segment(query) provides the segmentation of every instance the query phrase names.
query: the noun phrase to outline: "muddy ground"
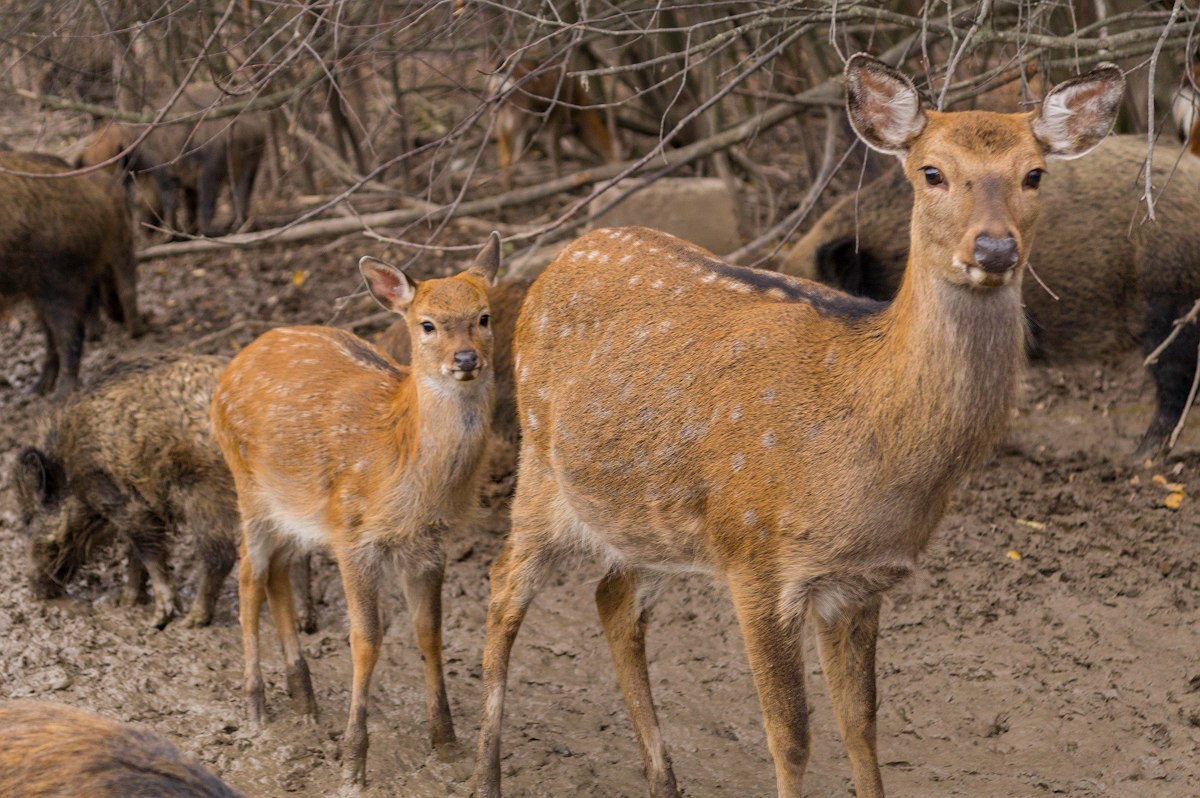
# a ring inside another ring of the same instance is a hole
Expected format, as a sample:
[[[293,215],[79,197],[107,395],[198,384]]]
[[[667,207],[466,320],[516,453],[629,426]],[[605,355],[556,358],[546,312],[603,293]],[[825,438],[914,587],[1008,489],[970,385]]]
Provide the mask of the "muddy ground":
[[[878,655],[880,699],[879,743],[886,787],[895,796],[1200,795],[1200,418],[1194,419],[1172,458],[1147,466],[1128,459],[1149,415],[1153,393],[1133,353],[1099,363],[1031,368],[1012,432],[993,458],[961,487],[921,570],[887,598]],[[228,581],[212,628],[153,630],[148,607],[117,608],[111,600],[121,581],[112,551],[73,586],[69,599],[35,602],[25,583],[25,547],[6,482],[0,502],[0,693],[62,701],[154,728],[250,796],[327,795],[339,791],[338,747],[348,706],[350,669],[344,602],[334,566],[318,561],[320,631],[303,637],[323,715],[317,728],[301,724],[284,694],[283,669],[270,631],[264,632],[270,725],[261,735],[245,727],[240,692],[241,657],[234,579]],[[504,742],[505,786],[511,796],[643,796],[639,758],[592,602],[596,570],[585,568],[550,586],[536,601],[515,648]],[[656,610],[650,641],[651,670],[659,710],[681,784],[691,797],[773,795],[773,772],[734,615],[724,589],[701,578],[680,578]],[[87,347],[84,378],[117,354],[173,350],[199,340],[198,350],[230,353],[268,323],[328,322],[339,299],[357,291],[356,255],[382,252],[379,244],[347,242],[143,263],[141,298],[154,330],[133,344],[111,324]],[[489,487],[492,523],[454,535],[446,591],[446,657],[449,691],[463,752],[457,761],[438,762],[427,746],[419,661],[398,588],[387,601],[393,619],[372,689],[367,797],[466,795],[481,695],[480,666],[488,567],[502,545],[510,478]],[[0,321],[0,465],[6,474],[20,446],[31,441],[46,403],[27,396],[43,346],[27,308],[17,306]],[[807,660],[814,742],[807,784],[809,796],[851,795],[849,772],[815,654]],[[186,552],[175,561],[184,601],[191,601],[193,581]],[[356,297],[335,318],[354,320],[376,310]],[[1187,486],[1179,508],[1170,509],[1161,480]]]

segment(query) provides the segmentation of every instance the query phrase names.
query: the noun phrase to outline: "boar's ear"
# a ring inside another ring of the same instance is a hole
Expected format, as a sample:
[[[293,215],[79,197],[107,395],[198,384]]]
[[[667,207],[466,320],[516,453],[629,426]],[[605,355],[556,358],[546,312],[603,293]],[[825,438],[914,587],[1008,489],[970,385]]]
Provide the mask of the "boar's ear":
[[[65,490],[65,474],[60,463],[53,461],[42,451],[34,447],[28,447],[20,454],[15,471],[14,480],[19,495],[44,508],[57,503]]]

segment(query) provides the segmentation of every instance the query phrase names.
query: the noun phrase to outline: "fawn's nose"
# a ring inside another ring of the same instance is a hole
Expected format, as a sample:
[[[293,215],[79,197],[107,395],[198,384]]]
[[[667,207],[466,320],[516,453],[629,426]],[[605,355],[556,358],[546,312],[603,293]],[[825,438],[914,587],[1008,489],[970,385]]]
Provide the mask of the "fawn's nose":
[[[983,232],[975,238],[974,259],[979,266],[987,272],[1000,273],[1007,271],[1016,265],[1019,257],[1017,241],[1012,235],[997,239]]]
[[[454,353],[454,362],[456,369],[463,371],[473,371],[479,367],[479,359],[476,350],[463,350]]]

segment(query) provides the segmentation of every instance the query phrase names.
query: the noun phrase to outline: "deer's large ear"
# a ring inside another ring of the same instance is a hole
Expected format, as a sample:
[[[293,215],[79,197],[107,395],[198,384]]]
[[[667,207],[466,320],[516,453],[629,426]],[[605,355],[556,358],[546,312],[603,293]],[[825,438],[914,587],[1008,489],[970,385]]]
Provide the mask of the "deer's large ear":
[[[1035,136],[1042,145],[1047,157],[1070,159],[1082,156],[1097,146],[1113,128],[1125,88],[1125,80],[1120,68],[1110,63],[1104,63],[1087,73],[1058,84],[1050,91],[1032,125]]]
[[[912,142],[925,128],[927,119],[922,109],[918,92],[909,77],[863,52],[851,57],[845,66],[846,105],[850,123],[859,137],[872,149],[903,158],[907,153]]]
[[[489,286],[493,284],[501,262],[501,255],[500,246],[501,238],[499,232],[493,231],[488,240],[467,271],[474,273],[483,278]]]
[[[410,307],[419,284],[410,278],[401,270],[373,257],[365,256],[359,260],[359,267],[371,294],[385,309],[404,314]]]

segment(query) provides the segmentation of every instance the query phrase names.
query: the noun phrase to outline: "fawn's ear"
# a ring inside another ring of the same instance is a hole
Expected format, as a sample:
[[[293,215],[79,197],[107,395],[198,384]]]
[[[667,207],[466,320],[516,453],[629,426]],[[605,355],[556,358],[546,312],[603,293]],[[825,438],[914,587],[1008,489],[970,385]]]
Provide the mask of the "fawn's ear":
[[[1125,88],[1125,80],[1120,68],[1110,63],[1104,63],[1089,72],[1058,84],[1049,93],[1032,123],[1034,135],[1042,145],[1047,157],[1070,159],[1082,156],[1097,146],[1113,128]]]
[[[857,135],[872,149],[902,158],[906,155],[912,142],[925,128],[927,122],[916,87],[907,76],[867,54],[859,53],[851,57],[845,66],[846,106],[850,122]]]
[[[408,310],[414,298],[418,285],[401,270],[371,256],[363,256],[359,262],[359,267],[371,294],[385,309],[403,314]]]
[[[500,246],[501,238],[499,232],[493,231],[488,240],[467,271],[472,272],[483,278],[489,286],[493,284],[500,265]]]

